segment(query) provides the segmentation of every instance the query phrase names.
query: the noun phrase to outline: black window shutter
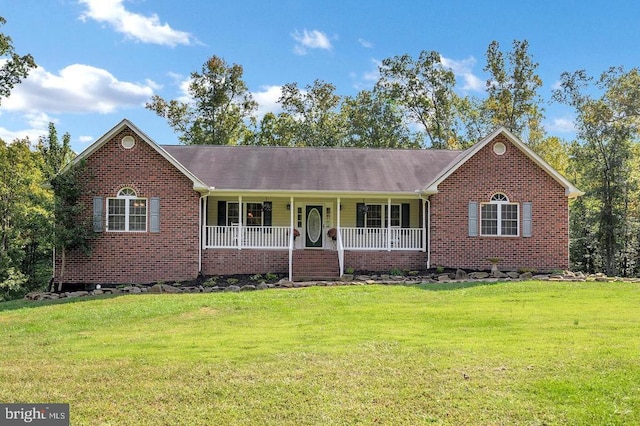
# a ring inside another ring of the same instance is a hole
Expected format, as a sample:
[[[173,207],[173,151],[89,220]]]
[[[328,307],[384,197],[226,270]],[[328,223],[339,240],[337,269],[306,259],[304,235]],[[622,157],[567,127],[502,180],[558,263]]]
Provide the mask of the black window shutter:
[[[356,206],[356,226],[359,227],[364,227],[365,225],[365,215],[364,210],[365,204],[363,203],[357,203]]]
[[[218,201],[218,226],[226,226],[226,201]]]
[[[263,226],[272,226],[272,202],[268,201],[264,201],[266,202],[263,202]]]
[[[410,226],[410,204],[408,203],[403,203],[401,206],[401,227],[404,228],[409,228]]]

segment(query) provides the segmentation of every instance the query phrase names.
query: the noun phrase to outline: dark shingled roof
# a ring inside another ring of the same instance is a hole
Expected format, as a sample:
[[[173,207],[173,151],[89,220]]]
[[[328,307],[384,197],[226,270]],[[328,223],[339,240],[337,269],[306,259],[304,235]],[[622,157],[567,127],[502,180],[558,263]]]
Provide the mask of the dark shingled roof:
[[[163,145],[162,148],[207,185],[220,190],[272,190],[295,191],[317,191],[413,192],[423,188],[432,181],[461,155],[464,151],[441,150],[360,149],[354,148],[296,148],[240,146],[187,146]]]

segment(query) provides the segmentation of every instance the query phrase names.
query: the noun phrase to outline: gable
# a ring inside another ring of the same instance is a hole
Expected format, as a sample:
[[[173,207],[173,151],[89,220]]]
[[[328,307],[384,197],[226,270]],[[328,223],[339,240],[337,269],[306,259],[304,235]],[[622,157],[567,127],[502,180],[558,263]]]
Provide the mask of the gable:
[[[435,179],[421,191],[426,194],[434,194],[438,192],[438,186],[469,161],[476,156],[482,151],[490,150],[493,158],[486,161],[498,161],[510,158],[508,154],[510,149],[516,149],[529,161],[550,178],[565,189],[565,197],[572,198],[585,194],[579,190],[570,182],[556,171],[547,163],[514,135],[503,127],[493,132],[493,133],[467,150],[459,157]],[[505,146],[505,152],[501,155],[494,151],[494,145],[499,142]],[[508,167],[504,167],[504,173],[510,173]],[[517,173],[518,169],[516,166],[513,170]]]
[[[133,133],[133,139],[124,139],[126,136],[119,137],[117,143],[121,144],[120,148],[122,152],[126,152],[131,144],[134,149],[136,143],[143,143],[158,154],[165,160],[179,171],[183,175],[191,181],[193,185],[193,189],[199,192],[205,192],[210,189],[190,171],[181,164],[143,132],[127,119],[123,120],[106,133],[73,159],[62,171],[62,173],[77,164],[87,159],[119,135],[125,135],[129,132]]]

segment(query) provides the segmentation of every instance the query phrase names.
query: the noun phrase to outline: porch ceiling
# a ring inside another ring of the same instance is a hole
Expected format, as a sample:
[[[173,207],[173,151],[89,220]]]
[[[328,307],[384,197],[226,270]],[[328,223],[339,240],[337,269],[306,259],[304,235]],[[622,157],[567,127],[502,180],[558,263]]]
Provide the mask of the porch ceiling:
[[[219,190],[307,191],[410,193],[421,189],[430,182],[460,155],[460,151],[442,150],[404,150],[382,149],[254,147],[238,146],[186,146],[164,145],[163,148],[181,164],[206,184]]]

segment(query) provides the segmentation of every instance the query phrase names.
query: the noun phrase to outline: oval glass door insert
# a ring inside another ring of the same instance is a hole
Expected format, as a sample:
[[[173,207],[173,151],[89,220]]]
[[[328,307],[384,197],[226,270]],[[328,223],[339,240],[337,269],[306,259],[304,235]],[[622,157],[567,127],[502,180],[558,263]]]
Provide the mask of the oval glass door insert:
[[[307,231],[307,235],[309,239],[312,243],[316,243],[319,239],[321,235],[321,215],[317,208],[313,208],[308,214],[306,227]]]

